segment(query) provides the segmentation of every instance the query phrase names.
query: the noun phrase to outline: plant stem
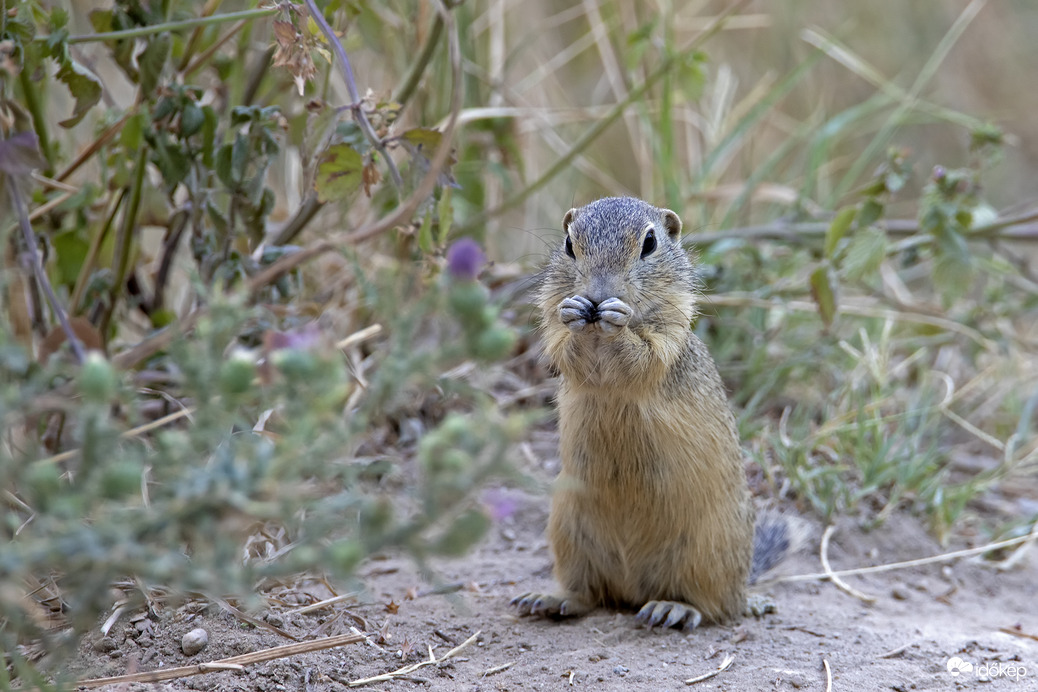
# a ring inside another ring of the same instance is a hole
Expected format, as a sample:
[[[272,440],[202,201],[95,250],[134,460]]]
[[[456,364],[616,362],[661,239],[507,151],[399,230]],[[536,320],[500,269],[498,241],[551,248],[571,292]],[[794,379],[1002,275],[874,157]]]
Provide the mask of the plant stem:
[[[628,106],[643,96],[687,55],[696,50],[721,29],[726,18],[748,3],[748,0],[738,0],[717,16],[707,29],[680,50],[670,55],[660,64],[658,68],[647,76],[645,81],[630,91],[625,99],[615,105],[574,143],[572,147],[555,162],[549,169],[533,182],[494,208],[483,212],[455,228],[458,234],[463,234],[483,225],[490,219],[522,203],[569,166],[573,160],[624,113]]]
[[[129,204],[124,213],[116,239],[114,280],[111,291],[111,298],[98,324],[99,331],[104,335],[114,311],[117,299],[125,283],[128,269],[134,227],[139,210],[148,158],[148,150],[147,146],[140,146],[135,164],[135,176],[129,194]]]
[[[38,95],[30,75],[30,70],[22,69],[19,74],[19,81],[25,100],[26,105],[30,113],[33,123],[33,127],[37,136],[40,150],[46,162],[45,175],[49,176],[53,175],[53,150],[49,138],[46,119],[43,114]]]
[[[393,94],[392,100],[402,106],[410,99],[417,87],[426,68],[433,57],[444,27],[444,22],[438,14],[435,18],[426,41],[420,53],[410,66],[402,83]]]
[[[26,249],[30,254],[36,281],[45,294],[55,316],[64,332],[74,356],[78,363],[83,363],[85,356],[83,347],[68,321],[67,313],[59,302],[44,269],[37,245],[37,241],[29,221],[24,201],[13,177],[7,175],[7,185],[12,202],[17,214]]]
[[[123,187],[101,229],[91,240],[86,257],[84,260],[71,297],[69,303],[69,308],[73,314],[78,314],[80,303],[85,292],[86,286],[91,275],[102,245],[110,230],[126,196],[126,189]]]
[[[212,25],[233,21],[254,19],[272,15],[277,12],[279,8],[265,8],[249,10],[205,17],[198,17],[186,20],[168,22],[119,31],[91,34],[72,35],[67,42],[71,44],[143,37],[159,33]]]
[[[399,195],[403,193],[403,181],[394,161],[388,154],[384,144],[375,132],[361,105],[361,98],[356,83],[350,62],[341,42],[328,24],[314,0],[304,0],[311,16],[318,25],[335,55],[340,68],[343,72],[348,92],[353,105],[352,109],[355,119],[368,140],[383,158],[390,172],[392,181]]]
[[[322,202],[319,202],[315,193],[311,193],[300,206],[296,213],[290,220],[281,230],[271,243],[273,246],[279,246],[287,244],[293,240],[306,226],[323,206]]]

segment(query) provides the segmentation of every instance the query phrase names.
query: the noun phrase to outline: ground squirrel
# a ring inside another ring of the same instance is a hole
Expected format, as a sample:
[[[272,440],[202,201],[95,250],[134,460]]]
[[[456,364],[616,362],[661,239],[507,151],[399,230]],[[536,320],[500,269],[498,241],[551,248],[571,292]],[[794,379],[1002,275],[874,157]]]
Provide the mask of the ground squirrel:
[[[789,550],[790,536],[782,517],[769,515],[756,524],[735,422],[714,363],[704,343],[692,331],[700,288],[695,269],[680,241],[681,221],[675,212],[631,198],[607,198],[568,212],[563,219],[565,238],[545,268],[538,297],[547,357],[561,376],[558,403],[562,466],[553,498],[548,530],[560,594],[527,593],[512,600],[521,615],[578,616],[601,604],[640,608],[637,619],[645,624],[692,628],[703,622],[725,622],[747,610],[747,586]]]

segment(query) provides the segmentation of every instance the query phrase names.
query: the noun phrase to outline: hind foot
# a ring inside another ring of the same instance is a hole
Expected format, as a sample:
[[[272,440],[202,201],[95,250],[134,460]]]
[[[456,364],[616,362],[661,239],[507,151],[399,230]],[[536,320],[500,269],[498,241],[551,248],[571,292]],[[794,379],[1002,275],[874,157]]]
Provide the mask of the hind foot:
[[[697,627],[702,621],[702,615],[699,610],[688,604],[670,601],[649,601],[639,611],[635,617],[638,622],[649,627],[657,626],[668,627],[679,627],[685,630],[691,630]]]
[[[571,595],[561,596],[535,593],[531,592],[516,597],[511,600],[510,605],[515,606],[520,616],[532,615],[557,619],[581,616],[592,610],[592,606]]]

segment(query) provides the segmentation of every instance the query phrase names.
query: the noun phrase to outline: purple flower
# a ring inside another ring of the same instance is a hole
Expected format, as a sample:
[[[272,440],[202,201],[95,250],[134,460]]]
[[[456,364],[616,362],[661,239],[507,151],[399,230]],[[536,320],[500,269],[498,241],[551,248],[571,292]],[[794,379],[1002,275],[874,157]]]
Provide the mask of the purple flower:
[[[448,270],[454,278],[462,280],[474,280],[479,273],[486,260],[485,255],[479,245],[475,240],[466,237],[455,242],[448,248],[447,255]]]
[[[512,493],[502,488],[489,488],[483,492],[481,499],[488,513],[493,521],[499,522],[509,517],[515,513],[518,508],[519,504],[518,498]]]

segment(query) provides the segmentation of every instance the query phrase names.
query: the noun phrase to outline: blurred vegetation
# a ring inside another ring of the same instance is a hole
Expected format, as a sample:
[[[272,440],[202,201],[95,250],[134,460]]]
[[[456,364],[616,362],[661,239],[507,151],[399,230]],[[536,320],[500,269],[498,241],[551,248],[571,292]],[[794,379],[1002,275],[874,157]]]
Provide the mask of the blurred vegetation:
[[[1035,517],[1038,312],[1038,203],[1028,182],[1038,174],[1027,57],[1037,59],[1038,11],[1026,2],[878,2],[833,10],[825,3],[436,2],[427,0],[254,3],[120,0],[100,10],[85,2],[7,2],[0,17],[0,233],[4,262],[0,347],[4,550],[0,552],[0,642],[15,675],[33,676],[26,641],[68,645],[113,605],[109,586],[123,578],[118,604],[139,603],[150,587],[248,597],[262,581],[315,571],[345,580],[367,555],[393,548],[416,557],[463,554],[500,510],[475,493],[487,479],[516,477],[509,455],[543,401],[527,393],[543,380],[522,291],[566,209],[603,194],[633,194],[680,212],[708,285],[697,329],[710,344],[731,390],[744,438],[773,493],[825,518],[852,513],[870,524],[906,506],[926,517],[942,538],[956,525],[980,534],[1024,532]],[[388,492],[384,479],[403,473],[409,482]]]

